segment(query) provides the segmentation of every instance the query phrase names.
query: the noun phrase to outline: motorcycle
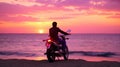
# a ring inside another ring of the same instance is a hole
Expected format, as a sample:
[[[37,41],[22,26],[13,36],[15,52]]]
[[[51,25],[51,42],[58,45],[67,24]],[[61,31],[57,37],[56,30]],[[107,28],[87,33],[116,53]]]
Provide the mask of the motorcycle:
[[[68,38],[66,38],[65,35],[61,35],[60,37],[59,35],[60,43],[61,44],[58,44],[50,39],[42,40],[46,42],[46,44],[45,44],[47,48],[46,51],[45,55],[46,55],[49,62],[53,62],[57,59],[56,58],[62,57],[65,59],[63,60],[68,60],[69,55],[69,51],[67,45],[66,44],[66,40],[70,39]]]

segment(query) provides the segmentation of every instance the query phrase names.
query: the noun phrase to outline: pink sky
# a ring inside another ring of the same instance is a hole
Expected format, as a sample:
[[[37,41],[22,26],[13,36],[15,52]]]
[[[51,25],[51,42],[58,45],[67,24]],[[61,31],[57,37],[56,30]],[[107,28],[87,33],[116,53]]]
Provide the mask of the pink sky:
[[[51,27],[51,23],[54,21],[58,22],[58,26],[62,29],[64,30],[71,29],[72,31],[72,33],[120,33],[120,0],[0,0],[0,33],[38,33],[42,30],[44,33],[48,33],[48,29]]]

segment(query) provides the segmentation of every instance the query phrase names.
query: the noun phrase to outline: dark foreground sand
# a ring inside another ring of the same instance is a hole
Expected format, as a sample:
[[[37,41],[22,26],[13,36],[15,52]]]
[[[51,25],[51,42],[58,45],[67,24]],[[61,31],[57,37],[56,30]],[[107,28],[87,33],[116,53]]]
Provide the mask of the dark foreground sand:
[[[74,60],[62,61],[64,60],[53,62],[55,63],[50,63],[46,60],[39,61],[29,60],[0,60],[0,67],[120,67],[120,62],[105,61],[99,62],[91,62],[83,60]]]

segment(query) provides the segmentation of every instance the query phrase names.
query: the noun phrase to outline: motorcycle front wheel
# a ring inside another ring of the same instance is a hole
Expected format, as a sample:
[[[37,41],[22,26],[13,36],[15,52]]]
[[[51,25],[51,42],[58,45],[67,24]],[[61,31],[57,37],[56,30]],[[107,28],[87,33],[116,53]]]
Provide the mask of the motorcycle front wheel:
[[[67,47],[64,49],[63,58],[64,56],[64,60],[68,60],[69,55],[69,51]]]

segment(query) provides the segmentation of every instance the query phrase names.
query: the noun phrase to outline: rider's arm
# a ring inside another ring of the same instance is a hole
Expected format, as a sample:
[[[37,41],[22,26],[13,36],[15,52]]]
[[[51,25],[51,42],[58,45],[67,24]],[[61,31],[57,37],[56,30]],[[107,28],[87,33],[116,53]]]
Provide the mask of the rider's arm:
[[[65,32],[58,28],[59,32],[65,35],[69,35],[69,33]]]

